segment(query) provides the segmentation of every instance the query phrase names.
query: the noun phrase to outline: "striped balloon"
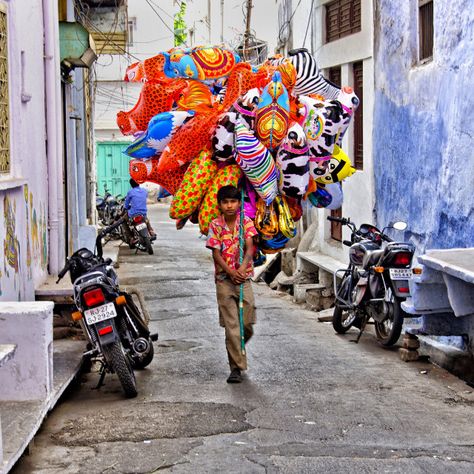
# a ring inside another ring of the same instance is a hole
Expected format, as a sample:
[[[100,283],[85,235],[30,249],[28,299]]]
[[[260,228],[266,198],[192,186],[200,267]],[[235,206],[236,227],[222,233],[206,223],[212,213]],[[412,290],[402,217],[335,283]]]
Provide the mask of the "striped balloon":
[[[272,202],[278,193],[278,175],[274,160],[267,148],[259,141],[249,129],[239,122],[236,126],[236,161],[243,171],[252,185],[263,200],[268,205]]]

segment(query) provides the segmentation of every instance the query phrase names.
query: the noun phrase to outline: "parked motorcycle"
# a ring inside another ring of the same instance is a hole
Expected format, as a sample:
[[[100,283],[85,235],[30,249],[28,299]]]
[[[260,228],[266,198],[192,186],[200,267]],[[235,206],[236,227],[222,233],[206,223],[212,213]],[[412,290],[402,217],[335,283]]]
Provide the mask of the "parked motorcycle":
[[[152,242],[156,237],[156,235],[152,236],[149,231],[146,219],[146,216],[140,214],[130,217],[127,214],[125,210],[121,220],[122,222],[121,227],[121,234],[122,238],[130,247],[147,253],[151,255],[154,253]]]
[[[120,216],[122,212],[123,208],[123,201],[124,199],[121,195],[113,196],[105,186],[104,189],[104,196],[100,196],[99,194],[96,194],[96,209],[98,213],[99,220],[103,225],[108,226],[112,225]]]
[[[148,328],[148,322],[134,302],[130,294],[120,289],[117,275],[109,259],[103,259],[102,238],[120,226],[120,221],[102,230],[98,235],[96,241],[97,255],[86,248],[79,249],[69,258],[58,276],[58,283],[68,271],[74,288],[74,300],[78,310],[72,314],[72,320],[80,322],[84,332],[89,340],[91,349],[83,356],[94,358],[101,363],[100,376],[98,387],[102,385],[107,372],[116,373],[127,397],[136,397],[137,391],[134,369],[142,369],[150,364],[154,356],[153,342],[158,339],[158,334],[151,334]]]
[[[411,264],[415,248],[411,243],[395,242],[383,232],[390,227],[401,231],[407,227],[405,222],[397,222],[381,231],[371,224],[362,224],[359,228],[348,218],[328,217],[328,220],[348,226],[351,231],[351,241],[343,241],[343,245],[350,246],[349,255],[350,262],[348,267],[337,271],[334,276],[334,286],[336,299],[332,322],[337,333],[344,334],[354,325],[361,330],[355,342],[358,342],[370,317],[374,320],[376,337],[380,344],[387,347],[396,343],[400,336],[405,315],[400,305],[409,295],[408,281],[411,276]]]

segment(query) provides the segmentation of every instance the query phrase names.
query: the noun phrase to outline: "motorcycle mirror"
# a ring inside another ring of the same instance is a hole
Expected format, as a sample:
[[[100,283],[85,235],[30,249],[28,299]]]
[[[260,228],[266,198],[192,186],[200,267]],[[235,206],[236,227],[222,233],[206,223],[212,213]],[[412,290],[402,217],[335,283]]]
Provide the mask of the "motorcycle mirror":
[[[396,229],[401,231],[406,229],[407,227],[407,223],[403,221],[398,221],[394,223],[392,227]]]

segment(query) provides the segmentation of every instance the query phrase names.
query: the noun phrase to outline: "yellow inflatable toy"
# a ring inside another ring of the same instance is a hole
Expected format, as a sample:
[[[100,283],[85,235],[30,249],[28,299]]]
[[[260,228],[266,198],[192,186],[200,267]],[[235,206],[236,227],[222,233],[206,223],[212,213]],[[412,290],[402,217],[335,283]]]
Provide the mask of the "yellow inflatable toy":
[[[352,175],[355,171],[347,154],[335,144],[332,156],[320,158],[314,157],[310,157],[310,175],[314,178],[317,183],[325,184],[339,182]]]

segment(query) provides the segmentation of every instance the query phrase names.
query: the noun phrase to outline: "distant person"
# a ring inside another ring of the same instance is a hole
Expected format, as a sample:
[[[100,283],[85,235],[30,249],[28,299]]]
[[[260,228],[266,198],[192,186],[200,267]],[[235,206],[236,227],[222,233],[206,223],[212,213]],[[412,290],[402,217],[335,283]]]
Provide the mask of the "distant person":
[[[243,312],[244,326],[244,339],[245,343],[253,336],[253,325],[256,321],[254,298],[253,291],[249,279],[253,274],[253,238],[257,233],[252,220],[245,216],[243,224],[244,230],[244,253],[243,262],[239,264],[240,247],[239,243],[241,198],[239,190],[233,186],[224,186],[217,192],[217,199],[221,215],[211,222],[207,240],[206,247],[212,249],[212,254],[215,266],[215,275],[216,293],[219,312],[219,324],[225,328],[225,338],[229,364],[231,372],[227,379],[227,383],[240,383],[242,379],[242,371],[247,369],[247,360],[246,355],[242,354],[240,333],[239,310],[240,284],[244,284]]]
[[[156,234],[153,229],[147,217],[147,198],[148,192],[137,183],[134,179],[130,179],[129,184],[130,182],[131,187],[126,196],[124,204],[124,207],[128,214],[129,218],[132,218],[137,215],[144,215],[148,230],[150,234],[151,240],[156,240]]]

